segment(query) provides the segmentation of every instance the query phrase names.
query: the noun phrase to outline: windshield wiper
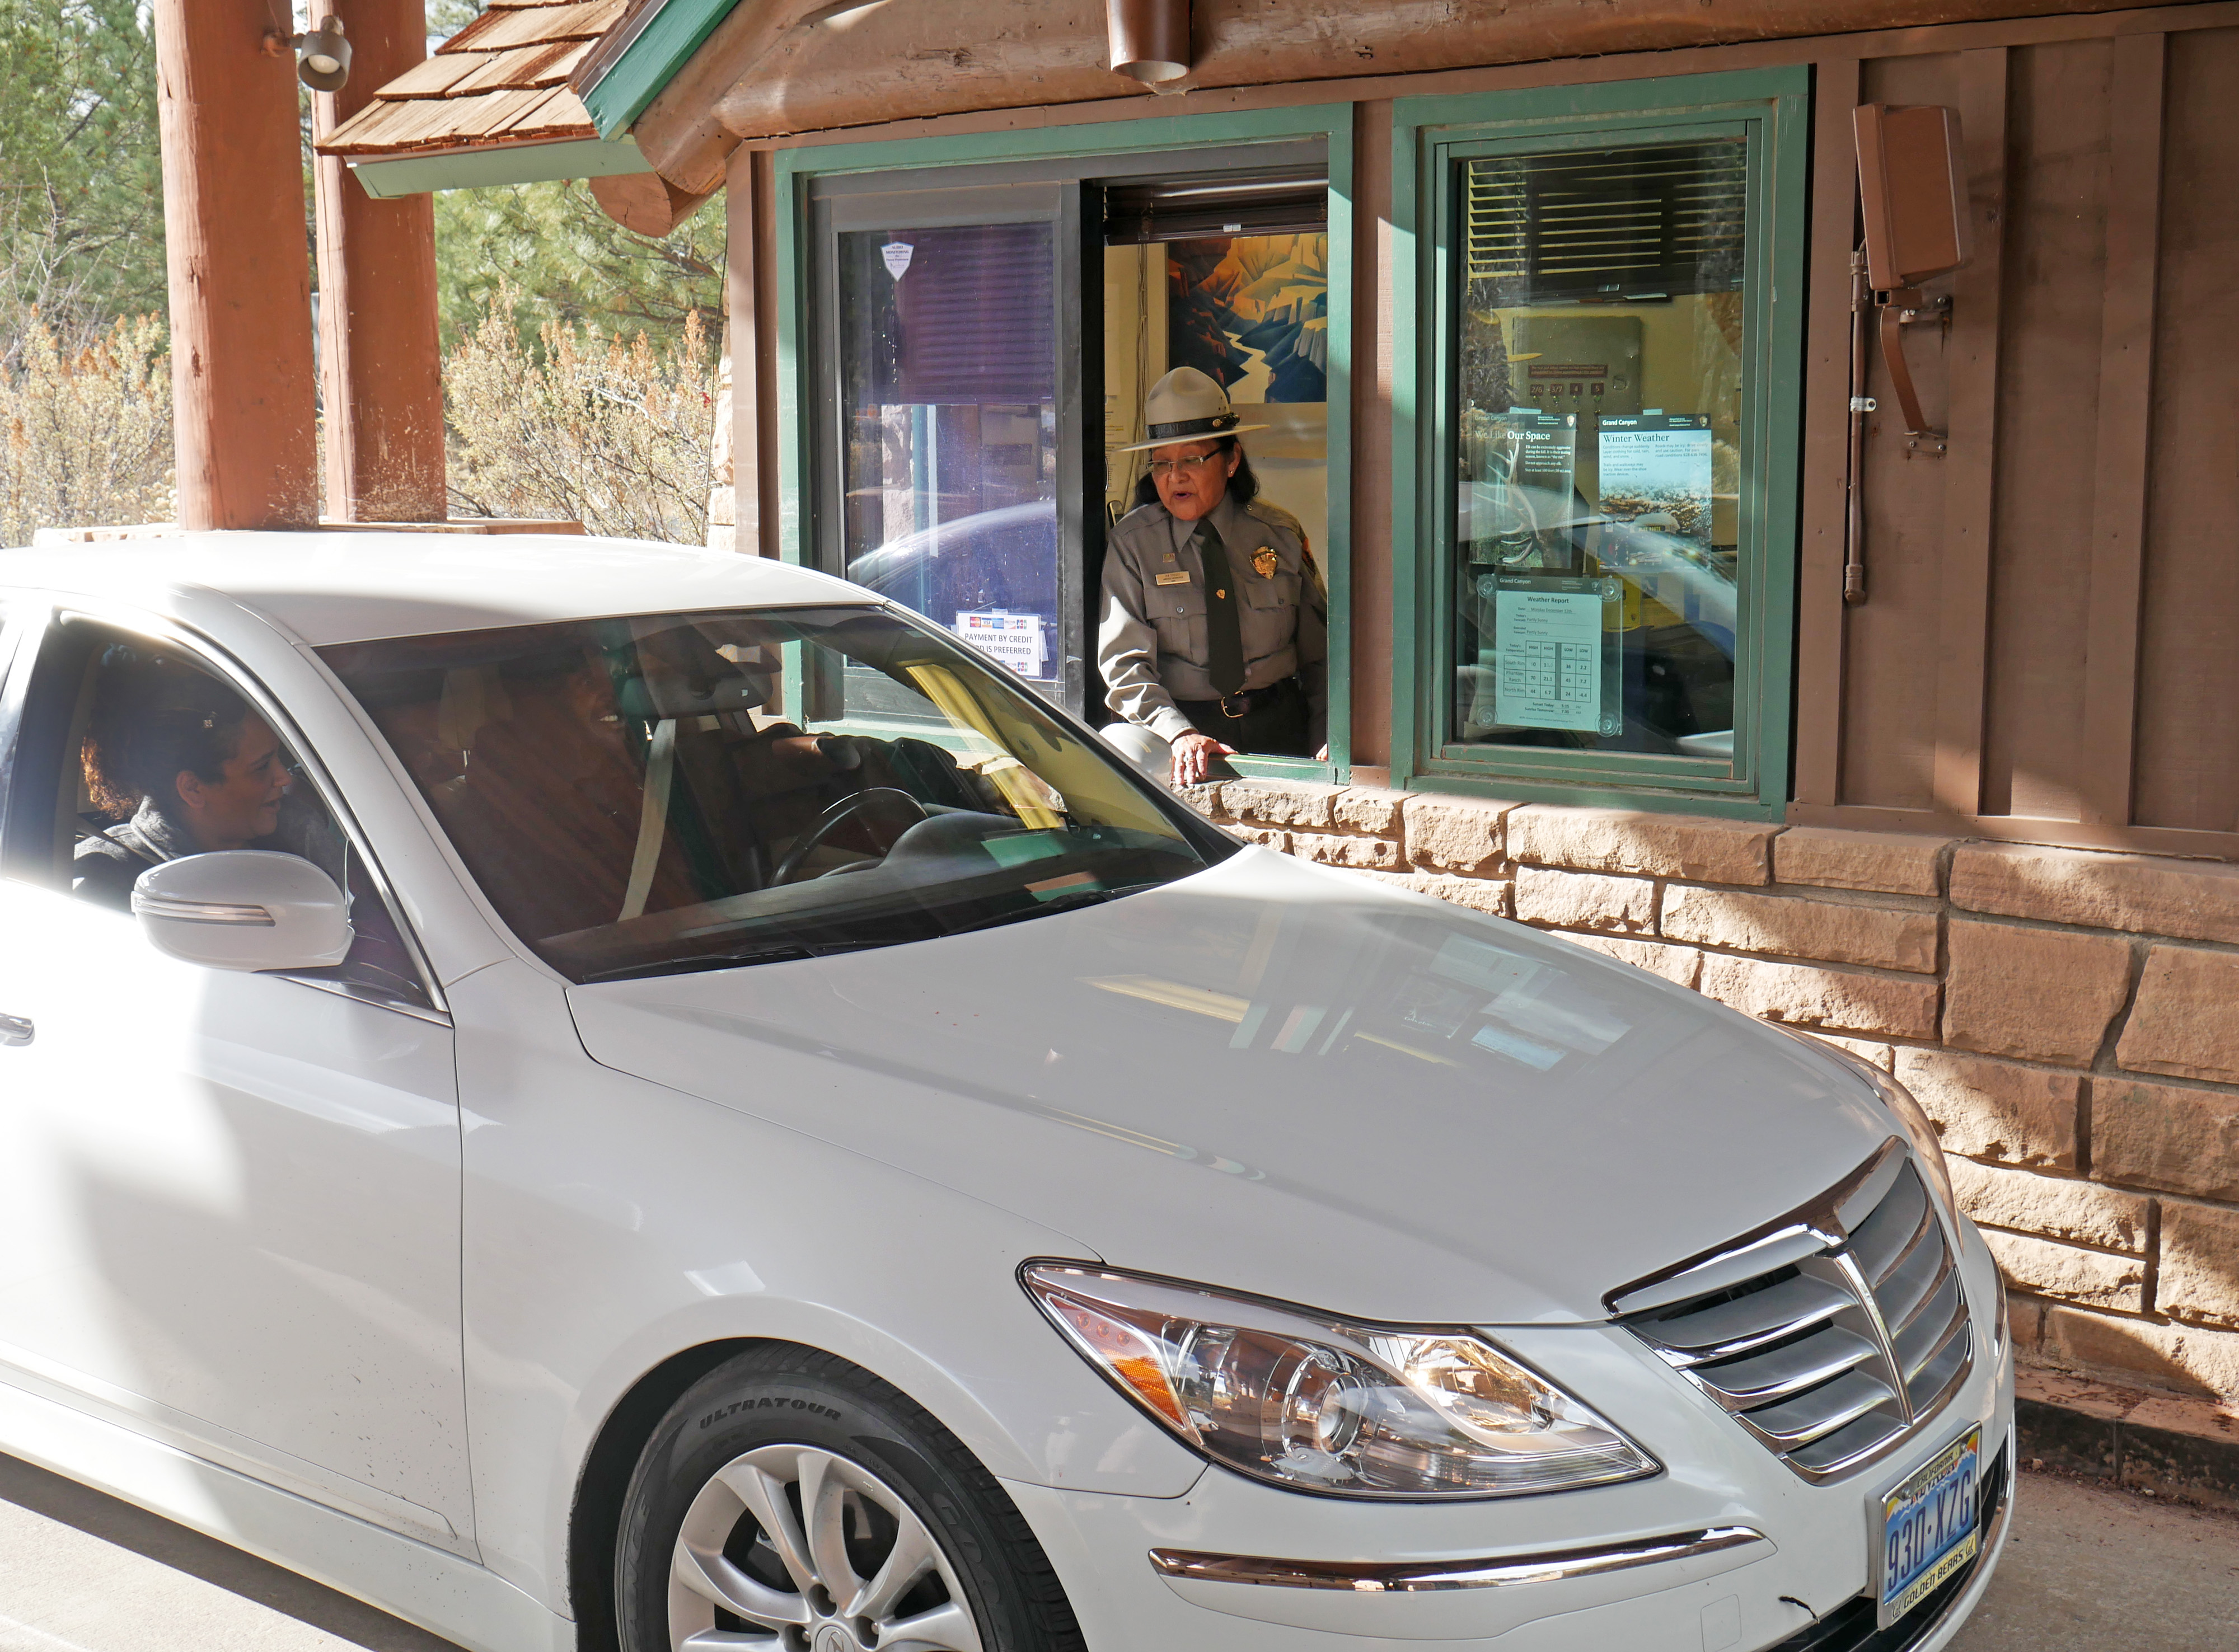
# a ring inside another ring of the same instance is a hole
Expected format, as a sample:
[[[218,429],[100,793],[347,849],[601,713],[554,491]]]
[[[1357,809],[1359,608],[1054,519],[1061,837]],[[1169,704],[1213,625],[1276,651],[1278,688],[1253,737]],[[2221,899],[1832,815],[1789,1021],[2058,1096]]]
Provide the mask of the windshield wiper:
[[[812,947],[794,944],[781,944],[747,952],[715,953],[606,969],[586,974],[581,984],[621,978],[640,979],[656,976],[708,972],[781,961],[800,961],[834,953],[860,949],[855,945],[834,945]],[[867,942],[859,945],[875,945],[886,943]]]
[[[1154,880],[1110,888],[1067,893],[1021,910],[1000,913],[948,930],[951,936],[997,926],[1101,903],[1162,886],[1164,880]]]

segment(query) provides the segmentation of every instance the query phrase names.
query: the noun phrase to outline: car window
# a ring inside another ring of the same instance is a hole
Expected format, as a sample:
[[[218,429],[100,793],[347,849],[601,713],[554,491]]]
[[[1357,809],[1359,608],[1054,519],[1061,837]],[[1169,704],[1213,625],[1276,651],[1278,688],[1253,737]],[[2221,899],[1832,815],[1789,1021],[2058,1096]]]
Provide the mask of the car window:
[[[42,647],[26,718],[26,761],[15,783],[38,791],[34,819],[19,807],[10,818],[11,836],[38,839],[48,879],[90,904],[129,912],[133,883],[149,866],[219,847],[241,846],[297,854],[320,866],[345,892],[355,939],[342,965],[288,974],[399,1008],[432,1010],[433,996],[369,865],[294,746],[229,680],[184,650],[106,627],[79,621],[56,627]],[[237,833],[223,842],[206,842],[179,789],[182,773],[196,773],[242,799]],[[41,772],[30,770],[34,750]]]
[[[1236,846],[1111,760],[1100,746],[976,656],[922,624],[888,609],[836,608],[621,618],[350,644],[320,652],[382,733],[493,906],[523,941],[574,980],[769,961],[931,939],[1061,912],[1190,875]],[[780,714],[781,700],[813,708],[804,719]],[[876,696],[854,694],[863,676],[879,680]]]

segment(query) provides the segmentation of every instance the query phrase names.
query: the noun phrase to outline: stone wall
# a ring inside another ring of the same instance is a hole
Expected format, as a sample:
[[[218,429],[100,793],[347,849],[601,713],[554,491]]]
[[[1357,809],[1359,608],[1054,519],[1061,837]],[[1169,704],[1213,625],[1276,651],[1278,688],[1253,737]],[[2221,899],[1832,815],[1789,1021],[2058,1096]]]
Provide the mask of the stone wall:
[[[2019,1356],[2026,1364],[2239,1403],[2239,866],[2138,856],[1255,780],[1192,787],[1193,805],[1248,839],[1549,930],[1764,1018],[1830,1038],[1899,1078],[1941,1129],[1958,1194],[2008,1272]]]

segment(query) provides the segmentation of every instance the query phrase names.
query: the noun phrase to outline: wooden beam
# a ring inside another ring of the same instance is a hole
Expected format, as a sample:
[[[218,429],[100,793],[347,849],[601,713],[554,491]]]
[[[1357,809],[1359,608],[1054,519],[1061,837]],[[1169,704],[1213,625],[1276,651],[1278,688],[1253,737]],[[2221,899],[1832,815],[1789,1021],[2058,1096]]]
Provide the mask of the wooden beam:
[[[326,515],[344,521],[439,522],[448,514],[432,196],[373,199],[337,156],[319,156],[314,168],[320,302],[321,374],[324,389]],[[350,78],[342,90],[314,96],[314,130],[323,138],[369,104],[379,89],[427,59],[424,0],[332,0],[331,11],[343,21],[354,50]]]
[[[1797,801],[1828,806],[1839,800],[1847,622],[1843,586],[1847,509],[1848,418],[1835,418],[1849,401],[1851,316],[1847,305],[1856,232],[1856,163],[1850,129],[1851,111],[1860,99],[1861,65],[1850,59],[1821,62],[1817,72],[1812,196],[1807,289],[1814,297],[1806,324],[1797,687],[1793,796]]]
[[[1969,817],[1981,812],[1997,438],[1997,401],[2003,259],[2008,158],[2008,50],[2001,47],[1962,53],[1958,72],[1958,105],[1966,147],[1971,259],[1954,277],[1948,356],[1948,429],[1936,698],[1933,794],[1940,811]]]
[[[264,0],[156,0],[153,15],[164,200],[179,523],[187,529],[314,527],[318,514],[315,374],[294,50],[267,49],[273,13]]]
[[[2138,659],[2149,463],[2164,123],[2163,109],[2167,36],[2159,33],[2116,36],[2114,44],[2111,137],[2083,698],[2083,819],[2094,824],[2128,825],[2132,818]]]

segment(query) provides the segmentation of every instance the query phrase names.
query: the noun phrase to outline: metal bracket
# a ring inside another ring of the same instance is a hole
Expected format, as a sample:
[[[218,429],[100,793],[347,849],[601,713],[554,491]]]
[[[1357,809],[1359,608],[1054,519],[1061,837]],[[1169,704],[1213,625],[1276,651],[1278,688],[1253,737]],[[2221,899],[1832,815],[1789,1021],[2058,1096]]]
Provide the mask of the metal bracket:
[[[1949,448],[1944,433],[1928,428],[1903,348],[1902,328],[1923,321],[1948,322],[1950,302],[1948,295],[1930,302],[1917,289],[1904,288],[1875,295],[1880,309],[1880,337],[1882,350],[1908,434],[1907,454],[1941,458]]]

